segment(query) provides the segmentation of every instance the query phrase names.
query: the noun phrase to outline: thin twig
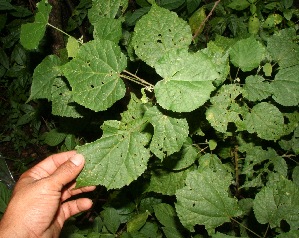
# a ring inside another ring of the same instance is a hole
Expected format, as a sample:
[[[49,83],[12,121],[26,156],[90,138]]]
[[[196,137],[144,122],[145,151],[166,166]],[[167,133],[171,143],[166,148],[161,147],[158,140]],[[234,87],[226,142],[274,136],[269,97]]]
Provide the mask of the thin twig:
[[[237,223],[244,228],[256,236],[260,238],[264,238],[263,237],[259,235],[244,225],[235,219],[231,217],[230,219]]]
[[[69,37],[73,37],[74,39],[74,37],[70,35],[62,30],[49,23],[47,23],[47,25],[62,33],[68,36]],[[83,43],[79,40],[78,40],[75,38],[77,42],[81,44]]]
[[[200,25],[198,29],[196,31],[193,37],[192,36],[192,41],[196,40],[195,39],[199,34],[203,28],[208,19],[210,18],[213,12],[217,6],[220,2],[222,0],[217,0],[214,5],[212,9],[209,13],[207,17],[205,19]]]

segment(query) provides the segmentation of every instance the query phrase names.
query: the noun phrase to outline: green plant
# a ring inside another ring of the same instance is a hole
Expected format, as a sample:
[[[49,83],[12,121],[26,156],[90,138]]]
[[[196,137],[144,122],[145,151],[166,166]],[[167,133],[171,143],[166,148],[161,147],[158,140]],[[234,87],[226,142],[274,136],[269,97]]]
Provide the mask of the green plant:
[[[83,123],[91,112],[106,111],[119,100],[130,98],[127,109],[114,118],[104,121],[101,127],[103,135],[95,141],[77,147],[77,151],[85,156],[86,164],[77,181],[77,186],[102,185],[109,190],[101,193],[105,201],[100,211],[95,211],[92,228],[76,228],[73,219],[66,228],[62,236],[79,237],[198,237],[204,236],[221,237],[241,236],[246,237],[298,237],[299,222],[298,143],[299,62],[298,29],[298,9],[293,7],[293,1],[226,0],[213,2],[205,1],[164,0],[154,1],[140,0],[128,8],[128,0],[112,1],[92,1],[92,6],[88,11],[88,19],[92,26],[93,41],[83,42],[65,33],[67,40],[66,48],[68,56],[49,55],[35,68],[29,101],[42,98],[52,102],[52,114],[63,117],[80,118]],[[52,6],[43,0],[38,5],[35,21],[21,26],[21,41],[24,47],[30,50],[37,49],[43,37],[47,26],[57,28],[47,22]],[[133,92],[126,94],[128,87]]]

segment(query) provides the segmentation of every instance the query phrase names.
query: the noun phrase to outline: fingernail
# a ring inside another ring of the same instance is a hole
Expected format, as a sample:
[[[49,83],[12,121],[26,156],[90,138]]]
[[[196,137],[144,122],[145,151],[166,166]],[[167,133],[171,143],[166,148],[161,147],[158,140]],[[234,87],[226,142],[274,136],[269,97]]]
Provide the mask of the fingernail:
[[[81,165],[84,161],[84,157],[80,154],[77,154],[69,160],[73,161],[71,162],[73,163],[77,166]]]

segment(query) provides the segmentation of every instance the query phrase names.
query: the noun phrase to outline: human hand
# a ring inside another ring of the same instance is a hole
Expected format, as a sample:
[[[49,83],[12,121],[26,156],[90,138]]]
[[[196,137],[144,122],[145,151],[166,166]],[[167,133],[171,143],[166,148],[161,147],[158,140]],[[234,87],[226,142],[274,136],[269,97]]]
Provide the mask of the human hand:
[[[70,217],[78,213],[89,209],[92,205],[92,201],[87,198],[81,198],[74,200],[65,201],[74,195],[84,192],[89,192],[94,190],[96,186],[92,186],[75,189],[75,180],[84,166],[84,159],[82,155],[78,154],[74,151],[70,151],[50,156],[32,168],[27,171],[21,176],[14,189],[11,199],[0,223],[0,230],[2,238],[11,237],[19,238],[36,237],[59,237],[64,222]]]

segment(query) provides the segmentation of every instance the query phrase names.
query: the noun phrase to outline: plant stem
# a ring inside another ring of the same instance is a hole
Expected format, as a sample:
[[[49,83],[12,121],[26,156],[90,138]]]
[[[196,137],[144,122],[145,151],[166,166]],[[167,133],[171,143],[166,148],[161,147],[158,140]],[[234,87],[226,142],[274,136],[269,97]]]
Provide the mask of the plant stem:
[[[229,218],[232,220],[237,223],[244,228],[253,234],[260,238],[264,238],[263,237],[259,235],[250,229],[248,228],[244,225],[233,218]]]
[[[217,6],[220,2],[222,0],[217,0],[214,5],[213,7],[206,18],[205,19],[200,25],[198,29],[196,31],[193,37],[192,36],[192,41],[196,40],[195,39],[201,31],[207,21],[211,16],[213,12]]]
[[[137,76],[138,75],[133,74],[130,72],[126,70],[122,71],[127,74],[129,75],[120,74],[120,77],[124,78],[141,85],[145,87],[147,90],[151,91],[154,87],[154,85],[149,83],[146,81]]]
[[[62,33],[68,36],[68,37],[72,37],[75,38],[62,30],[49,23],[47,23],[47,25]],[[81,44],[83,43],[81,42],[80,41],[76,39],[78,43],[79,42]]]

